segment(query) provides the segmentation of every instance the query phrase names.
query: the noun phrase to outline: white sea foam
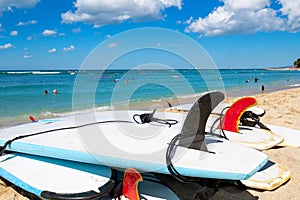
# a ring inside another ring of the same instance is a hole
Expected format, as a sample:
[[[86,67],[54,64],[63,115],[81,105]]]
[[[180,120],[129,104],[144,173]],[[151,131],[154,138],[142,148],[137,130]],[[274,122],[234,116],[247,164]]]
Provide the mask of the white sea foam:
[[[162,99],[152,99],[154,100],[150,100],[153,102],[162,102]]]
[[[12,71],[10,72],[5,72],[3,73],[10,74],[28,74],[32,72],[26,71]]]
[[[39,71],[32,71],[32,74],[43,75],[48,75],[59,74],[62,72],[53,71],[49,72]]]
[[[42,118],[57,117],[63,116],[67,113],[54,113],[50,111],[45,111],[43,112],[42,112],[38,115],[41,116],[42,116]]]
[[[114,106],[99,106],[101,107],[97,107],[96,110],[97,111],[104,111],[113,110],[114,108]]]
[[[61,72],[57,71],[9,71],[7,72],[3,72],[1,73],[8,74],[17,74],[15,75],[20,74],[35,74],[42,75],[46,74],[44,75],[51,74],[49,75],[54,74],[61,74]]]
[[[300,87],[300,84],[292,84],[294,85],[289,85],[289,87]]]

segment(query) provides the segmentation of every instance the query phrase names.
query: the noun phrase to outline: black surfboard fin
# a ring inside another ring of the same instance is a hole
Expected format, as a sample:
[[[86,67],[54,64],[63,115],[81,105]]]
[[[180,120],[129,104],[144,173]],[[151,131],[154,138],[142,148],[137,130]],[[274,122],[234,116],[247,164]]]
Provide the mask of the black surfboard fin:
[[[181,137],[179,141],[179,146],[182,146],[193,149],[205,151],[208,151],[205,142],[205,128],[208,118],[212,111],[225,97],[223,93],[219,91],[212,91],[205,94],[198,99],[194,104],[190,110],[186,118],[183,126],[181,132]]]

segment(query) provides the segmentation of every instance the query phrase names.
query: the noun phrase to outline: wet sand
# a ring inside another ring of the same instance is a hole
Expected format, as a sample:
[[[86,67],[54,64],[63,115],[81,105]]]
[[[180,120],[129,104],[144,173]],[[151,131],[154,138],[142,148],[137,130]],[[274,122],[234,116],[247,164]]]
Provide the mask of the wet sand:
[[[223,188],[214,195],[212,199],[217,200],[230,199],[261,199],[265,200],[274,199],[279,199],[283,200],[292,199],[300,199],[299,191],[300,185],[300,148],[290,147],[283,147],[281,148],[273,148],[263,152],[269,155],[271,161],[275,162],[292,172],[291,179],[284,185],[273,191],[260,191],[249,189],[245,190],[241,190],[233,186]],[[267,112],[261,121],[265,123],[283,126],[295,129],[300,130],[300,88],[291,89],[256,95],[254,96],[258,101],[258,106],[265,109]],[[9,186],[7,186],[4,182],[0,181],[0,199],[6,200],[21,200],[28,199],[17,192]],[[227,98],[226,101],[233,102],[236,98]]]

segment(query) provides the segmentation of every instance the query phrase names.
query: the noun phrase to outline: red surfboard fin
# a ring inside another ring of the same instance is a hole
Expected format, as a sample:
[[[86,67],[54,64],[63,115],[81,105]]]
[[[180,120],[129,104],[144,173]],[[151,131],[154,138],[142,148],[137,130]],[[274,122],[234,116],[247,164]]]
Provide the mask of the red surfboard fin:
[[[241,117],[244,112],[249,108],[257,104],[257,100],[255,98],[251,97],[246,97],[242,98],[233,103],[230,107],[226,112],[222,119],[222,123],[221,128],[228,131],[235,132],[239,133],[239,127],[238,125]]]
[[[141,174],[136,170],[132,168],[129,168],[125,170],[123,182],[123,187],[122,191],[124,196],[129,199],[132,200],[140,200],[139,194],[138,191],[138,183],[143,180]]]

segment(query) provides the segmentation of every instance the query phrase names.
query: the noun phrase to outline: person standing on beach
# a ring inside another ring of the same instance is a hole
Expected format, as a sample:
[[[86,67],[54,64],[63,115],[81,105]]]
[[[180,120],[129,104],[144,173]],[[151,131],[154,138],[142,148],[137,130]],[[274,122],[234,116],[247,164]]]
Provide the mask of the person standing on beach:
[[[261,92],[264,93],[264,90],[265,88],[263,84],[261,87]]]

